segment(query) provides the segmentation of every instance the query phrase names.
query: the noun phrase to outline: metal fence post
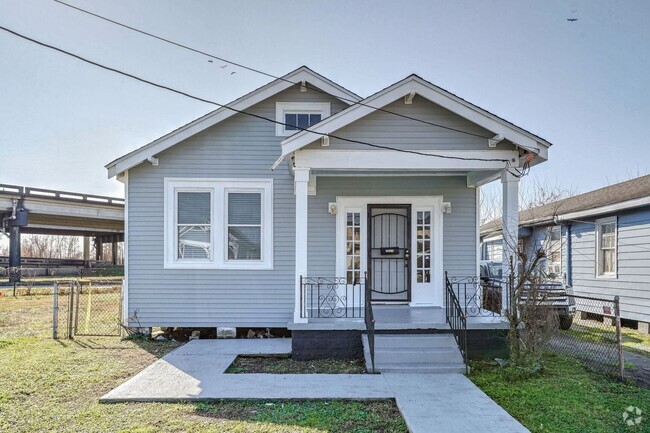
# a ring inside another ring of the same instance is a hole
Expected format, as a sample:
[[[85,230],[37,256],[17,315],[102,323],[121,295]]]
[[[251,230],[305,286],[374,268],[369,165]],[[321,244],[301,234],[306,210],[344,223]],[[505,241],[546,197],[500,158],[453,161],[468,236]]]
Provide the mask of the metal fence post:
[[[74,303],[74,282],[71,282],[70,285],[69,297],[68,308],[68,332],[67,339],[73,339],[73,329],[74,309],[73,307]]]
[[[619,367],[620,371],[620,377],[622,381],[624,378],[624,355],[622,341],[621,323],[620,310],[620,300],[619,296],[615,296],[614,299],[615,314],[616,330],[616,336],[618,352]]]
[[[53,289],[53,339],[57,339],[58,337],[57,333],[58,329],[58,286],[56,282],[54,282]]]

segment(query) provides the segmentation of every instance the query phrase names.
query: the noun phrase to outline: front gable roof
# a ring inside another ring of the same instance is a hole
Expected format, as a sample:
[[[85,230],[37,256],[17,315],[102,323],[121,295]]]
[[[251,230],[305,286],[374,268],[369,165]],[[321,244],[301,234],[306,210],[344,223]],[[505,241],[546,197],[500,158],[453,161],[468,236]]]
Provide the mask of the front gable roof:
[[[301,149],[326,134],[330,134],[359,119],[370,114],[399,99],[413,94],[418,95],[494,133],[522,148],[533,152],[544,161],[548,158],[548,147],[552,146],[548,141],[489,112],[413,74],[365,99],[322,121],[307,130],[302,131],[291,136],[282,141],[282,154],[274,166],[274,169],[286,157],[296,151]]]
[[[237,114],[235,110],[244,110],[288,88],[305,81],[348,104],[358,101],[362,98],[305,66],[303,66],[241,97],[232,102],[209,113],[143,146],[107,164],[108,175],[109,179],[129,169],[138,165],[180,142],[212,126]]]

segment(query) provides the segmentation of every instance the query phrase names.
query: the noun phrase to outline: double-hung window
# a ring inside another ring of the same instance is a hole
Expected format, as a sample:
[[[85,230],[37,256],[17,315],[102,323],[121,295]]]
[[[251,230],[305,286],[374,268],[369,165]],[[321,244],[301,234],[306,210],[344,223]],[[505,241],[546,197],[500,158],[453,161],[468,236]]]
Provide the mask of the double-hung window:
[[[212,190],[188,190],[180,189],[175,193],[176,203],[176,235],[175,244],[176,250],[175,255],[177,260],[184,260],[198,262],[211,261],[213,252],[212,229]]]
[[[207,269],[272,269],[273,263],[273,208],[273,184],[271,179],[165,179],[165,246],[164,267],[182,269],[198,268]]]
[[[596,220],[596,275],[600,277],[616,277],[617,267],[617,222],[616,217],[612,217]]]
[[[319,122],[330,115],[331,108],[329,103],[305,102],[277,102],[276,107],[276,136],[287,136],[307,128]]]
[[[241,192],[235,191],[227,191],[227,223],[228,261],[238,261],[242,260],[251,261],[258,261],[261,259],[262,237],[262,192]]]

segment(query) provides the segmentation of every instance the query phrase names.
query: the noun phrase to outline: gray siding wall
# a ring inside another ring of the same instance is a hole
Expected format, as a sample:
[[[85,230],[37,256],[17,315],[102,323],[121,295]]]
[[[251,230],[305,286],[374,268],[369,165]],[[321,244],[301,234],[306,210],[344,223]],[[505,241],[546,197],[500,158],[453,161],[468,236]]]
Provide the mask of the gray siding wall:
[[[434,149],[475,150],[488,150],[487,139],[431,125],[380,111],[376,111],[336,131],[334,135],[403,149],[418,150]],[[409,106],[404,103],[402,98],[386,106],[384,109],[418,119],[486,137],[495,135],[488,131],[449,111],[417,95]],[[368,149],[364,145],[342,141],[331,137],[329,146],[333,149]],[[504,150],[515,149],[511,143],[505,141],[497,145],[497,149]],[[320,143],[309,144],[308,148],[315,149],[320,148]]]
[[[328,202],[335,202],[337,196],[408,196],[441,195],[445,201],[451,202],[452,214],[444,214],[443,227],[443,269],[449,272],[449,276],[475,276],[477,252],[476,235],[476,189],[466,187],[466,177],[437,177],[433,176],[403,177],[392,176],[388,177],[319,177],[317,184],[317,195],[309,197],[309,212],[308,269],[310,274],[318,276],[334,276],[336,271],[336,240],[335,235],[336,217],[328,213]]]
[[[592,222],[584,223],[573,223],[571,231],[572,235],[573,286],[575,294],[611,298],[617,295],[621,297],[621,314],[623,318],[650,322],[650,208],[631,212],[618,213],[618,238],[617,251],[618,271],[617,278],[596,278],[596,251],[595,226]]]
[[[275,137],[275,124],[239,114],[200,133],[160,154],[158,168],[145,163],[129,170],[129,256],[128,265],[129,287],[129,315],[136,313],[142,326],[285,326],[292,316],[294,292],[295,202],[293,191],[293,179],[284,164],[273,172],[269,168],[280,155],[280,142],[284,137]],[[164,177],[193,177],[274,178],[274,269],[270,271],[206,270],[179,270],[163,269],[163,233]],[[275,118],[275,101],[288,101],[331,102],[333,114],[346,107],[338,100],[318,92],[301,93],[296,86],[252,107],[247,111],[270,118]]]

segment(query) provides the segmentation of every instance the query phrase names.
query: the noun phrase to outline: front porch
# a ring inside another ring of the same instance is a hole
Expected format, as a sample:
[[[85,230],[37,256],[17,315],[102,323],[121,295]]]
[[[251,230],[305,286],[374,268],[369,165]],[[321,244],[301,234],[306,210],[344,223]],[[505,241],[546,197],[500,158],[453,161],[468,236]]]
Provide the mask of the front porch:
[[[302,321],[289,324],[289,330],[366,330],[366,299],[368,290],[365,279],[351,284],[343,277],[301,277],[301,299],[300,316]],[[372,313],[374,320],[374,328],[377,332],[393,331],[451,332],[447,310],[444,306],[414,306],[406,303],[398,304],[371,302]],[[466,330],[495,329],[507,329],[508,325],[507,321],[498,308],[494,308],[493,300],[488,298],[487,287],[483,286],[476,277],[452,278],[444,285],[454,293],[466,320]],[[488,288],[494,290],[494,285]]]

